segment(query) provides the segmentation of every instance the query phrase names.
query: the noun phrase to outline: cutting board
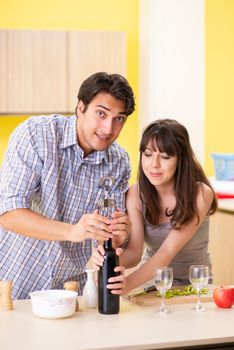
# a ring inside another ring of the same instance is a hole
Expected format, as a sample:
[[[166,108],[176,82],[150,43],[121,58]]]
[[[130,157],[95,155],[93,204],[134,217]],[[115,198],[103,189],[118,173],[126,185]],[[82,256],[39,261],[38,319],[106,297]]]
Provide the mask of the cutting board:
[[[156,296],[156,291],[145,294],[136,296],[130,294],[124,296],[124,299],[135,303],[142,306],[155,306],[160,305],[161,301],[161,298]],[[175,296],[166,300],[166,304],[168,305],[173,304],[177,304],[196,303],[197,301],[197,295],[189,295],[185,296]],[[212,287],[213,288],[209,288],[208,293],[206,294],[201,295],[201,301],[204,302],[208,302],[213,301],[213,296],[212,298],[214,288]]]

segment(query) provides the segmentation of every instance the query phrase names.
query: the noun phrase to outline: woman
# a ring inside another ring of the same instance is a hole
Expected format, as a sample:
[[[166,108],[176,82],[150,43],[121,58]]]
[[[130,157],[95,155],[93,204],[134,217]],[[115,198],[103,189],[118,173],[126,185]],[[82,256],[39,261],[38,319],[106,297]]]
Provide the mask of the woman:
[[[117,251],[120,256],[120,264],[126,268],[135,267],[142,257],[144,241],[147,245],[146,252],[146,262],[125,278],[123,273],[119,276],[110,278],[107,287],[112,290],[112,294],[124,294],[152,279],[155,268],[159,266],[173,266],[174,285],[184,285],[189,284],[188,273],[190,264],[204,264],[212,268],[208,251],[209,216],[215,212],[217,204],[214,192],[209,182],[197,160],[191,147],[188,133],[185,127],[175,120],[167,119],[160,119],[150,124],[144,131],[140,145],[140,157],[138,173],[138,184],[131,186],[128,192],[126,205],[129,217],[132,224],[130,239],[128,246],[124,251]],[[93,261],[97,269],[102,265],[104,250],[100,245],[93,257]],[[123,268],[118,267],[117,271],[123,271]]]

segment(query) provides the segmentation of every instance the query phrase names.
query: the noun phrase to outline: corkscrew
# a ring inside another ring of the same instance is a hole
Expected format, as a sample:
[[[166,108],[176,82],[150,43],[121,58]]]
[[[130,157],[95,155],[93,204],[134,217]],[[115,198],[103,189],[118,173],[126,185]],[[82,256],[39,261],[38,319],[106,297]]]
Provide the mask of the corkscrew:
[[[109,193],[114,183],[114,177],[110,176],[104,176],[99,179],[99,188],[103,189],[104,191],[104,198],[100,199],[97,206],[99,211],[100,212],[105,216],[111,218],[111,215],[113,211],[116,207],[116,203],[115,199],[110,197]]]
[[[98,272],[98,309],[101,314],[115,314],[119,313],[119,295],[112,294],[110,290],[106,287],[109,282],[109,278],[117,276],[120,273],[115,271],[115,269],[119,264],[119,260],[115,250],[112,245],[112,238],[103,241],[103,247],[105,252],[103,264]],[[109,218],[111,220],[112,216],[111,215],[114,211],[116,207],[116,203],[115,199],[110,197],[110,191],[114,183],[114,178],[110,176],[105,176],[100,178],[99,182],[99,186],[104,192],[104,197],[99,200],[97,205],[99,213],[104,216]]]

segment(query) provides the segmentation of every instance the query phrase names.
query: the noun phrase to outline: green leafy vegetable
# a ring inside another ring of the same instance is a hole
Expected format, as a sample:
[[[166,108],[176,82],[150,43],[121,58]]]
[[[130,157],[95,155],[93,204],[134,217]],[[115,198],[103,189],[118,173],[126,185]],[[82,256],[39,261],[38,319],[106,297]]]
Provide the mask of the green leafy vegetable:
[[[167,299],[169,299],[175,296],[180,296],[195,295],[197,294],[196,290],[191,286],[193,285],[188,285],[181,289],[178,289],[174,288],[170,289],[166,292],[165,297]],[[201,289],[200,293],[203,294],[207,294],[208,290],[207,288],[203,288],[205,289]],[[161,296],[159,292],[157,290],[156,292],[156,296],[159,297]]]

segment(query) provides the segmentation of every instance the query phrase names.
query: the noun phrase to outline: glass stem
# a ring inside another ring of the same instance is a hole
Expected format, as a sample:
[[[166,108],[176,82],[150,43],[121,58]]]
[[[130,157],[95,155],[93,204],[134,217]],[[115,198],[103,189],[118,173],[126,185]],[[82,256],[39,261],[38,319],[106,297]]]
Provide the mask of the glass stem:
[[[197,290],[198,295],[197,304],[197,305],[198,310],[201,306],[200,292],[201,291],[200,288]]]
[[[163,310],[164,310],[166,306],[165,305],[165,292],[162,292],[161,295],[161,305],[160,309]]]

